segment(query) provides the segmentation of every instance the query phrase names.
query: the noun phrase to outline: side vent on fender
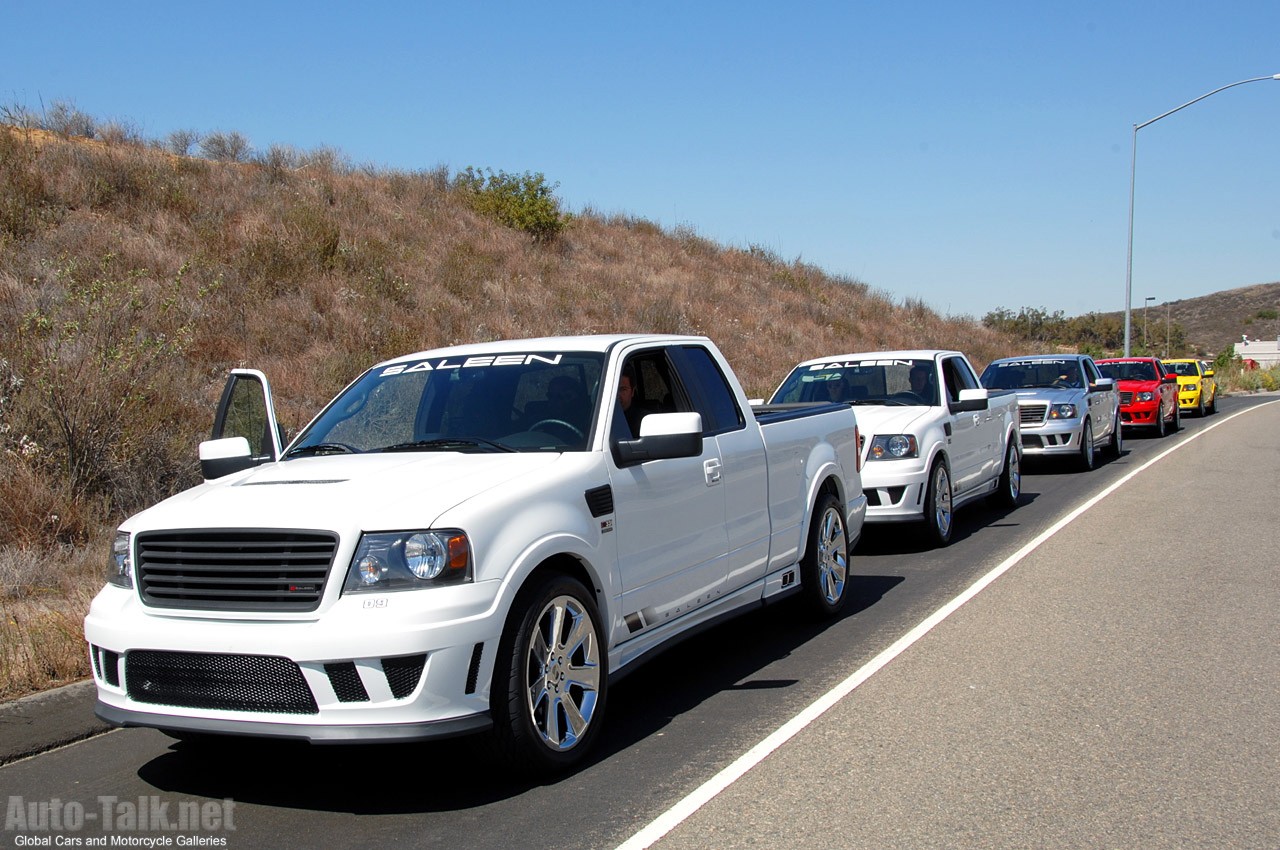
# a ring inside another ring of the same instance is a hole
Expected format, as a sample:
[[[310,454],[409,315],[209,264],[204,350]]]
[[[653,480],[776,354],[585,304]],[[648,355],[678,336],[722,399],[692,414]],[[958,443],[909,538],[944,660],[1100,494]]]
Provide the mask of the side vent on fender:
[[[614,504],[611,485],[604,485],[585,491],[585,499],[592,516],[597,518],[614,512]]]

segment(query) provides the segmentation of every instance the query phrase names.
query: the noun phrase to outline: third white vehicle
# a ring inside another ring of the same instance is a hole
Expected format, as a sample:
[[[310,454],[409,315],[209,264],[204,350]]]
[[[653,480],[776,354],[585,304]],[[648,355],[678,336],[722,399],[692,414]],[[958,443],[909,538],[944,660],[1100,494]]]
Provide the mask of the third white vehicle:
[[[1119,457],[1124,449],[1118,392],[1112,379],[1104,377],[1090,356],[1081,354],[1051,354],[999,359],[989,364],[981,376],[982,385],[989,389],[1013,391],[1018,398],[1022,444],[1024,455],[1053,456],[1074,459],[1082,470],[1092,470],[1096,464],[1096,450],[1102,447],[1111,458]]]

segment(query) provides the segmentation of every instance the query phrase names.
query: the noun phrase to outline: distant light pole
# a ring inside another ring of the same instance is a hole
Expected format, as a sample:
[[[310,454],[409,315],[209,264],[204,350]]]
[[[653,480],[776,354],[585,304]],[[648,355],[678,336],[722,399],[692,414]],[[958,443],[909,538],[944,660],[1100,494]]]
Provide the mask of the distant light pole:
[[[1155,297],[1147,297],[1144,299],[1143,314],[1144,329],[1143,340],[1144,353],[1148,346],[1148,336],[1147,309],[1149,304],[1155,300]],[[1129,356],[1127,349],[1125,356]]]
[[[1166,302],[1166,342],[1163,357],[1167,359],[1170,355],[1171,341],[1171,302]]]
[[[1140,124],[1133,125],[1129,209],[1127,263],[1124,319],[1124,356],[1131,356],[1131,309],[1134,200],[1134,194],[1136,175],[1136,151],[1138,130],[1226,89],[1252,82],[1267,80],[1280,80],[1280,74],[1246,79],[1220,87]]]

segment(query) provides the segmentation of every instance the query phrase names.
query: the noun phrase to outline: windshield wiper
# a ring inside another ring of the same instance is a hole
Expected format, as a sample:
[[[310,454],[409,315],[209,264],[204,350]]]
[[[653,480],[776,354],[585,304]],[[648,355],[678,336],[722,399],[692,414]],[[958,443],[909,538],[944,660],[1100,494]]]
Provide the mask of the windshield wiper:
[[[449,450],[461,447],[481,448],[493,451],[508,452],[515,452],[515,449],[498,442],[478,437],[447,437],[394,444],[378,450],[383,452]]]
[[[317,444],[297,447],[286,453],[285,457],[294,457],[315,455],[355,453],[355,449],[344,444],[336,443],[319,443]]]

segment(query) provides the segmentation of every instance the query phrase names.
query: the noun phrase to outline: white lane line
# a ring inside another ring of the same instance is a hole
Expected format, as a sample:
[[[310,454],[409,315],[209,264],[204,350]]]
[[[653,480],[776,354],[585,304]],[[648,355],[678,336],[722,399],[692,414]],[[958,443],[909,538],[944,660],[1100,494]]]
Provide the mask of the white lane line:
[[[845,697],[1059,531],[1136,476],[1173,452],[1237,417],[1279,402],[1271,400],[1226,417],[1180,441],[1128,473],[1074,509],[911,630],[842,682],[819,698],[782,726],[620,845],[616,850],[645,850],[675,828]]]

